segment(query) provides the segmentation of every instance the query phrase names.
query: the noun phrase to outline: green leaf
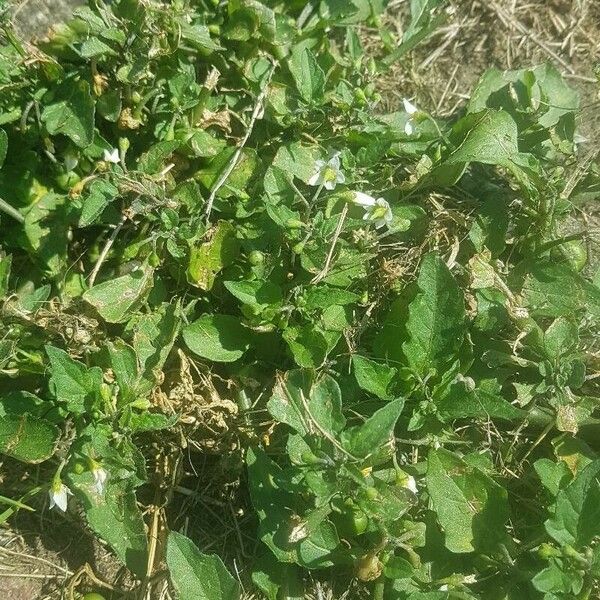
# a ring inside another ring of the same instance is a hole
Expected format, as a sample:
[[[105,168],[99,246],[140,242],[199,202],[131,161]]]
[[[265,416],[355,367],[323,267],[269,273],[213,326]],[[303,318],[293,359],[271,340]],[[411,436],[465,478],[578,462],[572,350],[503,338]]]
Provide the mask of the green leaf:
[[[60,438],[60,430],[55,425],[41,418],[27,414],[17,415],[3,415],[0,421],[0,452],[21,461],[34,464],[42,462],[52,456]]]
[[[439,523],[444,532],[445,546],[453,553],[467,553],[477,550],[482,552],[491,551],[506,535],[504,527],[509,516],[507,492],[483,472],[465,462],[455,454],[444,449],[430,450],[427,461],[427,487],[431,501]]]
[[[78,146],[84,148],[92,143],[94,135],[94,121],[95,105],[90,90],[89,84],[85,81],[70,82],[62,87],[57,95],[61,99],[43,108],[41,119],[50,135],[63,134],[70,138]]]
[[[197,355],[216,362],[233,362],[239,359],[249,347],[250,333],[240,322],[238,318],[227,315],[214,314],[216,315],[205,315],[183,329],[182,335],[187,346]]]
[[[362,458],[366,457],[376,452],[386,444],[390,443],[393,439],[394,428],[404,406],[404,399],[397,399],[387,404],[378,410],[361,425],[348,431],[345,440],[345,445],[352,454],[357,457]]]
[[[118,189],[108,181],[101,179],[97,179],[90,185],[88,195],[84,198],[81,212],[79,220],[79,226],[84,227],[88,226],[96,222],[104,210],[119,194]]]
[[[411,0],[411,20],[402,37],[401,45],[383,60],[384,64],[389,65],[400,59],[404,55],[411,50],[434,31],[446,20],[446,14],[440,9],[446,2],[446,0]]]
[[[315,103],[321,100],[324,94],[325,78],[325,74],[317,62],[314,54],[307,48],[303,46],[295,46],[292,51],[291,56],[288,61],[288,65],[299,93],[303,100],[308,103]]]
[[[241,589],[238,583],[230,574],[221,560],[217,555],[209,555],[201,553],[194,543],[187,537],[171,530],[167,539],[166,560],[172,582],[176,590],[179,600],[236,600],[240,598]]]
[[[12,255],[8,255],[6,256],[0,257],[0,299],[4,298],[8,291],[9,287],[9,279],[11,271],[12,259]]]
[[[285,329],[283,333],[283,338],[287,343],[291,351],[295,361],[300,367],[307,368],[319,368],[324,362],[329,348],[327,340],[322,332],[312,325],[305,325],[301,327],[291,326]]]
[[[117,54],[111,47],[96,37],[91,37],[84,41],[83,41],[79,50],[80,55],[84,58],[99,58],[105,56],[116,56]]]
[[[163,304],[154,312],[145,314],[138,318],[133,325],[133,347],[146,378],[158,381],[161,375],[161,371],[179,333],[181,323],[179,302],[171,304]]]
[[[109,544],[119,559],[136,575],[141,578],[146,575],[147,563],[147,537],[143,518],[134,492],[126,481],[115,480],[110,472],[106,491],[101,496],[96,489],[91,471],[86,471],[80,474],[69,473],[69,478],[72,483],[71,488],[82,504],[89,525],[94,531],[99,536]]]
[[[235,228],[229,222],[221,221],[206,235],[208,239],[201,244],[192,246],[187,271],[188,282],[205,291],[212,289],[217,274],[224,268],[232,263],[238,255],[239,249],[239,242],[236,237]]]
[[[208,53],[222,49],[222,47],[210,37],[209,29],[205,25],[197,24],[190,24],[180,21],[179,24],[179,30],[182,37],[190,46],[198,50]]]
[[[280,287],[269,281],[261,280],[253,281],[226,281],[224,284],[228,291],[232,294],[244,304],[259,306],[266,306],[279,303],[283,300],[283,295]]]
[[[47,344],[45,349],[50,361],[51,376],[50,381],[50,388],[58,400],[65,403],[69,411],[78,415],[83,414],[91,408],[91,404],[99,393],[103,380],[103,374],[101,369],[97,367],[88,368],[82,363],[73,359],[64,351]]]
[[[566,488],[558,492],[553,516],[545,522],[545,527],[548,534],[561,544],[570,544],[577,548],[581,548],[589,544],[596,536],[600,535],[600,461],[596,460],[583,468]]]
[[[389,400],[393,397],[390,393],[390,387],[397,373],[395,368],[379,363],[358,355],[353,355],[352,360],[354,374],[358,384],[362,389],[374,395],[383,400]]]
[[[401,346],[408,365],[419,377],[424,378],[434,369],[439,375],[443,373],[448,363],[453,362],[456,353],[462,345],[465,333],[465,312],[463,295],[452,275],[442,259],[434,254],[429,254],[424,259],[421,265],[417,282],[418,294],[409,305],[406,327],[408,338]],[[394,358],[398,355],[397,348],[392,348],[391,357]],[[398,338],[395,343],[398,344],[402,338]]]
[[[541,458],[536,461],[533,466],[541,482],[548,491],[554,496],[556,496],[565,483],[571,479],[571,473],[566,463],[562,461],[556,462],[546,458]]]
[[[168,141],[162,141],[155,144],[139,158],[138,165],[138,169],[143,172],[149,174],[158,173],[164,169],[166,165],[166,161],[179,147],[181,143],[177,140],[170,140]]]
[[[95,285],[83,294],[83,299],[95,308],[99,315],[106,321],[110,323],[119,323],[127,320],[130,315],[141,305],[153,285],[153,271],[147,264],[127,274]]]
[[[285,423],[303,435],[318,433],[319,429],[326,431],[329,435],[334,435],[343,429],[345,422],[342,412],[341,392],[337,383],[328,375],[321,377],[317,382],[313,382],[313,375],[311,371],[305,370],[294,370],[278,376],[272,395],[267,404],[270,413],[278,422]]]

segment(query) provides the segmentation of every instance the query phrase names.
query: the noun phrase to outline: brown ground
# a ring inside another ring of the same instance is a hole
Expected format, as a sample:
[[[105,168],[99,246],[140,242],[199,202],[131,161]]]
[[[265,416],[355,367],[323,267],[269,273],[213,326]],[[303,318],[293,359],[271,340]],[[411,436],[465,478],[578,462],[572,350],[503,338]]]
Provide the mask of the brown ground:
[[[580,131],[589,141],[581,145],[584,156],[596,151],[600,136],[600,97],[593,69],[600,61],[600,0],[451,0],[452,13],[444,27],[406,59],[381,76],[377,83],[387,111],[398,108],[403,97],[416,98],[417,103],[437,114],[451,115],[468,100],[470,90],[487,67],[494,66],[504,69],[551,61],[581,93],[583,110],[580,119]],[[4,597],[14,600],[42,600],[71,599],[64,588],[82,563],[89,562],[98,576],[114,583],[120,568],[107,552],[73,521],[47,512],[22,513],[11,521],[11,527],[0,526],[0,587]],[[21,31],[28,36],[42,36],[50,23],[64,19],[79,2],[75,0],[20,0],[15,5],[16,21]],[[210,531],[203,529],[208,507],[221,514],[224,508],[198,502],[189,513],[204,515],[203,521],[191,519],[190,527],[202,531],[208,551],[222,552],[224,545],[236,544],[237,522],[234,517],[210,540]],[[408,9],[409,0],[390,0],[386,26],[401,35]],[[591,209],[591,221],[597,226],[596,210]],[[365,40],[376,39],[367,31],[363,31]],[[81,591],[88,591],[91,587],[77,587]],[[0,463],[0,488],[2,480]]]

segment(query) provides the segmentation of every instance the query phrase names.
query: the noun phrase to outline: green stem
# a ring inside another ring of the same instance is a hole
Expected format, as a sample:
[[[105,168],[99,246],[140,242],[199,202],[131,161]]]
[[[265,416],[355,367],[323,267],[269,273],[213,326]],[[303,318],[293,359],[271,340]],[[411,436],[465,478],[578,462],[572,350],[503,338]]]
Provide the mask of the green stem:
[[[22,214],[9,204],[0,198],[0,210],[11,217],[16,220],[20,223],[24,223],[25,220]]]
[[[372,595],[373,600],[384,600],[385,583],[385,579],[383,575],[379,575],[381,576],[375,581],[373,592],[373,597]]]

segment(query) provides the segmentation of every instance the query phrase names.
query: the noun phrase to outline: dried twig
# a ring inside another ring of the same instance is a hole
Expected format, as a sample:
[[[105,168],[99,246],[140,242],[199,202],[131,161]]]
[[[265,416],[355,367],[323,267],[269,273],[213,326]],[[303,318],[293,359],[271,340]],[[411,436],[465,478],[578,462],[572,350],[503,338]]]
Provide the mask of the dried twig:
[[[257,99],[248,127],[244,136],[230,160],[227,166],[213,187],[209,196],[205,210],[206,221],[209,222],[214,201],[218,192],[223,186],[237,165],[242,152],[252,133],[255,123],[262,115],[264,108],[264,102],[268,92],[268,88],[275,69],[278,63],[274,62],[264,82],[263,87]]]
[[[329,271],[333,257],[334,251],[347,215],[348,209],[348,205],[346,202],[340,216],[326,260],[325,264],[322,269],[311,281],[312,284],[316,284],[326,276]]]
[[[89,286],[93,287],[94,283],[99,271],[118,235],[128,218],[127,214],[123,214],[121,220],[117,225],[110,236],[105,245],[89,277]]]

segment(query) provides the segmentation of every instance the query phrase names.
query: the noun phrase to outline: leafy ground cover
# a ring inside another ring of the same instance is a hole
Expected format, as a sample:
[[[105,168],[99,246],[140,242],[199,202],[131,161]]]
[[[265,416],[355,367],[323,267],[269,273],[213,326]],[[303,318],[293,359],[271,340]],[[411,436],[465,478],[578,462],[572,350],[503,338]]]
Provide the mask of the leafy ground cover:
[[[375,84],[385,73],[411,61],[411,52],[452,17],[446,2],[413,0],[409,22],[400,36],[390,26],[389,7],[375,0],[300,2],[91,2],[35,48],[24,43],[6,26],[0,60],[0,208],[2,212],[0,449],[3,454],[2,522],[16,523],[48,510],[70,531],[90,532],[123,567],[109,582],[99,578],[93,565],[65,571],[61,594],[74,599],[93,589],[113,598],[304,598],[308,595],[422,600],[444,598],[595,598],[600,564],[598,545],[597,332],[600,313],[600,278],[588,264],[594,248],[584,229],[573,230],[573,214],[598,194],[598,166],[578,150],[579,95],[550,63],[507,71],[490,69],[475,83],[467,105],[440,117],[407,96],[391,108]],[[220,539],[206,533],[226,530]]]

